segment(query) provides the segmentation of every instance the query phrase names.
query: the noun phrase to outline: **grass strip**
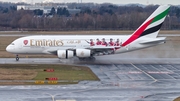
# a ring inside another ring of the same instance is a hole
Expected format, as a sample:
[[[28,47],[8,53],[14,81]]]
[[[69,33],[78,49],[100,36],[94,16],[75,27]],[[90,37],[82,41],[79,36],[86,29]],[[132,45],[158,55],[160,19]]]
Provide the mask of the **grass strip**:
[[[87,67],[83,66],[63,65],[55,64],[51,65],[45,64],[0,64],[0,80],[11,80],[9,81],[18,80],[23,82],[20,82],[0,82],[0,84],[36,84],[34,83],[35,81],[40,80],[47,82],[43,84],[48,84],[46,78],[58,78],[59,81],[63,81],[56,84],[70,84],[79,83],[76,81],[90,80],[94,80],[92,81],[99,80],[97,76]],[[54,69],[54,72],[49,72],[43,71],[47,69]],[[34,82],[24,82],[22,81],[25,80],[26,81],[30,80],[34,80]]]

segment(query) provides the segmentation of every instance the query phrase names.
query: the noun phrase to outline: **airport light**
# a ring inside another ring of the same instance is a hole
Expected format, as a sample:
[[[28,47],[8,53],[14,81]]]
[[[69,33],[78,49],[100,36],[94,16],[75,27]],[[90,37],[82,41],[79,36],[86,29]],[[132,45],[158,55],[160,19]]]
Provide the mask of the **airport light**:
[[[42,93],[50,96],[51,96],[52,100],[53,101],[55,101],[55,97],[56,96],[61,94],[57,94],[53,95],[49,93]],[[77,101],[75,100],[56,100],[57,101]]]
[[[54,99],[55,95],[52,95],[48,93],[44,93],[51,96],[52,100],[53,101],[54,101]]]

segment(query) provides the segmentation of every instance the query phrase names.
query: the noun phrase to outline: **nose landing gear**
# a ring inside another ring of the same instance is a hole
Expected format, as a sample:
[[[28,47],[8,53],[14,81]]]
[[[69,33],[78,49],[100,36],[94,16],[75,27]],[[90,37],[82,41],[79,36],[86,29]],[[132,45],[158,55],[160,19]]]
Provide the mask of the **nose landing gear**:
[[[19,58],[17,54],[16,57],[16,61],[19,61]]]

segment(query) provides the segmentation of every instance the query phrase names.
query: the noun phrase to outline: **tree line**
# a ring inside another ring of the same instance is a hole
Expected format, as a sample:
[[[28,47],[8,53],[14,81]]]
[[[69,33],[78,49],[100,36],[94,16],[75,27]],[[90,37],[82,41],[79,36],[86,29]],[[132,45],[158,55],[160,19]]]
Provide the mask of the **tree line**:
[[[41,10],[33,10],[35,11],[27,10],[16,10],[16,6],[12,5],[4,7],[0,5],[0,30],[15,30],[19,29],[28,30],[133,30],[139,27],[145,20],[158,6],[159,5],[151,5],[144,7],[139,6],[135,5],[129,6],[119,6],[110,4],[108,5],[99,5],[91,7],[86,6],[76,7],[76,8],[80,9],[80,13],[70,14],[70,12],[65,8],[58,8],[57,11],[53,7],[51,10],[50,14],[46,15],[45,16]],[[172,30],[176,29],[180,29],[180,8],[175,6],[171,6],[169,14],[167,17],[162,27],[162,29]],[[51,14],[51,17],[47,17],[50,16]]]

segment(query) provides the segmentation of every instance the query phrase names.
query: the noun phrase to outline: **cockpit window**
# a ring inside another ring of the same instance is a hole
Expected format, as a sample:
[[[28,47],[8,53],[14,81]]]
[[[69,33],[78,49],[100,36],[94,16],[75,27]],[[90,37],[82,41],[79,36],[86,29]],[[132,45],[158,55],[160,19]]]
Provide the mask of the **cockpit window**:
[[[14,43],[11,43],[11,45],[14,45]]]

